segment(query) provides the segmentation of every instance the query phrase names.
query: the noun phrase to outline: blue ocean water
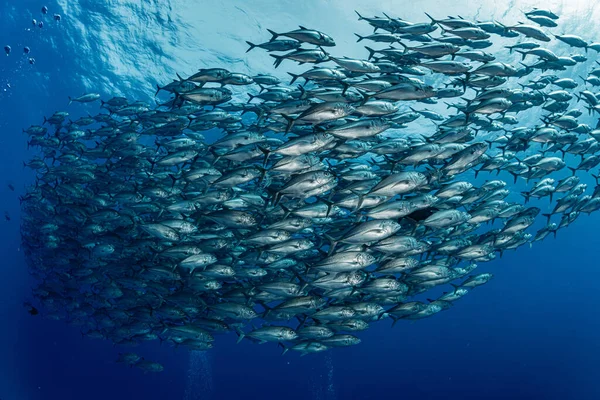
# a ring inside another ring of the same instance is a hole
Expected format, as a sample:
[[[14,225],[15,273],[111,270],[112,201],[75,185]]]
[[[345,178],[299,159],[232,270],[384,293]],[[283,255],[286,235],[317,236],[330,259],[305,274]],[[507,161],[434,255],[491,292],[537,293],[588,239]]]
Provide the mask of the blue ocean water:
[[[520,22],[520,10],[538,6],[550,8],[561,15],[561,33],[574,33],[594,41],[600,39],[600,32],[593,22],[600,18],[600,7],[586,0],[568,1],[423,1],[418,4],[402,1],[311,0],[302,2],[257,0],[243,1],[125,1],[62,0],[58,1],[0,0],[0,44],[13,46],[11,56],[0,55],[0,213],[8,212],[12,220],[0,222],[0,399],[232,399],[236,398],[291,399],[600,399],[598,356],[600,352],[597,283],[600,277],[596,255],[598,215],[583,216],[556,238],[526,246],[481,266],[482,271],[494,272],[496,278],[458,302],[452,309],[416,323],[377,323],[361,335],[361,345],[303,357],[282,353],[275,344],[255,345],[245,341],[235,346],[235,334],[218,337],[215,349],[201,354],[152,342],[135,348],[114,347],[108,342],[84,338],[75,326],[28,315],[21,302],[29,298],[32,281],[20,251],[19,197],[34,177],[21,163],[32,157],[21,129],[42,122],[43,116],[67,108],[67,97],[94,90],[106,97],[119,94],[132,98],[151,99],[156,84],[168,82],[177,72],[190,73],[200,67],[221,66],[240,72],[272,72],[270,58],[257,50],[246,54],[245,40],[267,39],[266,29],[283,30],[301,24],[321,29],[336,38],[339,54],[366,57],[364,49],[354,43],[353,31],[367,33],[368,28],[356,21],[355,9],[368,16],[386,12],[410,20],[425,21],[423,10],[439,16],[459,14],[466,18]],[[166,366],[162,374],[148,374],[115,363],[119,352],[134,351]],[[74,113],[96,112],[99,105],[69,105]],[[43,29],[31,24],[33,19],[44,22]],[[39,11],[44,4],[50,9],[46,16]],[[24,46],[32,48],[28,56],[21,54]],[[52,20],[53,13],[61,14],[61,22]]]

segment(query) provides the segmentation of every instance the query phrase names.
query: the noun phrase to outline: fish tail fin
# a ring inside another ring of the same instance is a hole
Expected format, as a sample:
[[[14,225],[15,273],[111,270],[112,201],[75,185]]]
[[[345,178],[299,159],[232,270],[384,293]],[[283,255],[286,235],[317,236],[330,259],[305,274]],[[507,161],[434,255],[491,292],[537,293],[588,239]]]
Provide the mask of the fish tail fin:
[[[327,205],[327,210],[325,218],[329,217],[331,211],[334,205],[334,203],[330,201],[320,197],[318,199]]]
[[[291,77],[292,75],[292,81],[291,79],[290,85],[291,85],[298,79],[300,75],[291,73],[292,72],[287,72]]]
[[[259,170],[260,174],[260,175],[258,183],[261,184],[265,178],[268,171],[264,168],[260,166],[256,165],[255,168]]]
[[[279,35],[279,34],[270,29],[267,29],[267,30],[272,36],[273,37],[269,40],[271,41],[275,40]]]
[[[472,112],[468,112],[464,110],[460,110],[465,114],[465,123],[468,125],[470,121],[471,113]]]
[[[363,106],[371,97],[371,95],[370,95],[363,90],[357,88],[356,91],[360,92],[359,93],[363,98],[360,102],[358,106]]]
[[[295,122],[295,119],[291,117],[286,115],[281,115],[287,120],[287,124],[286,127],[285,134],[288,134],[292,128]]]
[[[284,345],[283,343],[279,342],[278,345],[279,346],[283,348],[282,354],[281,354],[282,356],[286,354],[288,352],[289,348]]]
[[[249,103],[257,96],[255,95],[253,95],[249,93],[248,92],[249,100],[246,102]]]
[[[347,91],[350,87],[350,84],[342,80],[340,80],[339,83],[343,86],[342,95],[345,95]]]
[[[357,42],[359,42],[363,40],[364,38],[365,40],[365,37],[358,34],[354,33],[358,38]]]
[[[361,21],[359,20],[364,20],[364,18],[358,11],[354,10],[357,15],[359,18],[358,20]]]
[[[334,253],[333,252],[337,244],[337,241],[332,237],[326,233],[325,232],[324,237],[330,242],[330,246],[328,254],[330,255]]]
[[[172,180],[172,184],[171,188],[173,188],[178,179],[174,174],[168,174],[168,175],[171,179]]]
[[[364,203],[365,194],[362,194],[356,193],[358,197],[358,201],[356,206],[354,212],[358,212],[362,207]]]
[[[509,54],[512,54],[513,51],[513,47],[511,46],[505,46],[503,47],[509,49]]]
[[[527,69],[531,68],[532,67],[528,65],[523,63],[524,62],[519,62],[519,64],[520,64]]]
[[[373,49],[367,46],[364,47],[366,48],[369,53],[368,61],[369,60],[373,58],[375,53],[376,53],[376,50]]]
[[[588,111],[588,115],[591,115],[593,110],[593,107],[586,105],[585,107]]]
[[[425,11],[425,15],[431,20],[431,25],[433,25],[438,23],[438,21],[431,16],[431,15],[426,12]]]
[[[572,176],[575,176],[577,170],[576,168],[568,167],[568,170],[569,168],[572,172]]]
[[[73,100],[69,95],[68,97],[69,101],[68,105],[71,105],[73,101]]]
[[[251,43],[253,42],[246,41],[246,42],[249,46],[249,47],[246,51],[246,53],[250,51],[256,47],[258,45]]]
[[[237,327],[236,330],[237,335],[238,333],[238,338],[236,342],[236,344],[238,344],[244,339],[245,335],[241,328]]]
[[[514,51],[520,54],[521,54],[521,61],[524,61],[527,54],[526,52],[520,50],[516,50]]]
[[[306,289],[309,285],[309,283],[305,282],[303,284],[303,285],[299,291],[300,293],[304,293]],[[303,325],[306,320],[306,318],[305,318],[300,327]],[[300,279],[301,282],[303,282],[303,281],[304,280]]]
[[[303,100],[308,98],[306,91],[302,85],[298,84],[297,87],[300,92],[299,100]],[[303,78],[305,79],[305,84],[308,83],[308,79],[307,78]]]
[[[292,210],[291,210],[285,206],[281,204],[279,204],[279,206],[284,212],[284,219],[288,217],[291,214]]]
[[[270,54],[271,57],[275,58],[274,64],[273,64],[275,67],[276,68],[281,64],[284,58],[283,57],[283,56],[276,55]]]
[[[270,150],[265,148],[261,146],[258,146],[259,149],[265,156],[263,163],[263,167],[267,165],[266,164],[268,160],[270,154]]]
[[[162,89],[157,83],[156,87],[157,89],[155,93],[155,98]]]
[[[524,196],[525,200],[525,204],[527,204],[529,200],[531,195],[530,192],[524,191],[526,192],[521,192],[521,195]]]
[[[547,218],[547,222],[549,225],[551,217],[554,214],[550,213],[546,214],[546,213],[541,214]]]
[[[465,72],[465,78],[463,82],[463,91],[466,91],[466,87],[470,80],[471,74],[470,72]]]

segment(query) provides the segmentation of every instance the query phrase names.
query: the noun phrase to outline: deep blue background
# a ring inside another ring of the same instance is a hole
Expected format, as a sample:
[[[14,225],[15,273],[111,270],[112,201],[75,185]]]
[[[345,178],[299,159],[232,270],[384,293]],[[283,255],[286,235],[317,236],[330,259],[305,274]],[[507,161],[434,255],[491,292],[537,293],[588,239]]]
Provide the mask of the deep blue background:
[[[106,342],[81,338],[78,328],[28,315],[20,303],[29,297],[31,282],[20,251],[18,196],[33,176],[22,168],[22,161],[31,157],[22,128],[42,121],[42,116],[67,107],[67,95],[78,95],[106,77],[114,81],[114,71],[106,75],[96,64],[82,65],[82,53],[67,33],[70,22],[67,14],[59,25],[46,16],[43,30],[31,26],[31,18],[41,19],[38,1],[0,1],[0,45],[10,44],[14,52],[8,57],[0,54],[0,213],[7,211],[13,220],[0,223],[0,400],[45,399],[232,399],[236,398],[337,399],[600,399],[600,378],[599,310],[598,215],[583,216],[557,238],[521,248],[479,268],[494,273],[496,279],[457,302],[455,307],[432,318],[413,323],[401,321],[391,330],[389,320],[375,325],[362,336],[362,345],[304,358],[292,353],[282,357],[276,345],[253,345],[246,341],[236,346],[234,335],[218,337],[215,350],[191,360],[189,352],[152,343],[135,348],[116,348]],[[149,374],[114,363],[119,352],[134,351],[166,366],[162,374]],[[21,52],[24,45],[30,46],[37,63],[31,67]],[[98,107],[74,105],[68,108],[76,114]],[[47,2],[51,14],[62,10],[56,2]],[[16,186],[16,193],[7,189],[8,182]]]

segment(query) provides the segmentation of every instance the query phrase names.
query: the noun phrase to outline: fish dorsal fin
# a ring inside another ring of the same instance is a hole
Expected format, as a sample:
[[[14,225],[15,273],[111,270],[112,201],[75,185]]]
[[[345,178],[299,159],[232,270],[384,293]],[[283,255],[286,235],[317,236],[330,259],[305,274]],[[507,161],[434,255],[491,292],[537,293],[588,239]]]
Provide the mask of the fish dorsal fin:
[[[299,25],[299,28],[304,30],[308,30],[309,29],[301,25]]]

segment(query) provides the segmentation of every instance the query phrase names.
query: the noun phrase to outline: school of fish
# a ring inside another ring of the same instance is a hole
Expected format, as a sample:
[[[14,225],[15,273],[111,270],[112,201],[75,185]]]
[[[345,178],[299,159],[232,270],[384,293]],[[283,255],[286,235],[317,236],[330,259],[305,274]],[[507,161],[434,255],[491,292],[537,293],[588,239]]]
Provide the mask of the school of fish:
[[[343,57],[335,52],[335,39],[322,32],[302,26],[288,32],[270,32],[271,39],[248,47],[269,52],[276,68],[293,62],[308,66],[305,72],[290,75],[289,83],[273,75],[246,75],[221,68],[203,69],[158,88],[158,105],[117,97],[102,102],[100,113],[71,120],[64,110],[45,119],[44,124],[26,129],[28,144],[40,153],[25,164],[36,172],[36,181],[22,197],[22,242],[29,268],[40,283],[33,291],[42,315],[77,326],[85,336],[130,346],[154,339],[195,350],[211,349],[216,335],[235,331],[239,341],[272,342],[303,355],[360,343],[359,332],[382,320],[394,325],[435,315],[493,277],[490,272],[477,273],[477,265],[518,247],[552,236],[582,215],[600,209],[600,185],[590,194],[581,179],[600,163],[600,131],[580,122],[580,104],[592,115],[600,111],[599,96],[592,90],[600,84],[600,67],[579,78],[571,70],[600,52],[600,45],[571,34],[551,35],[559,17],[549,10],[533,9],[525,14],[530,22],[508,26],[495,21],[479,22],[456,17],[413,22],[386,15],[358,18],[375,31],[355,36],[365,47],[365,59]],[[150,371],[162,371],[162,366],[126,352],[119,361]],[[84,103],[100,100],[99,94],[90,93],[69,100]],[[537,219],[547,225],[535,232],[527,232]],[[551,40],[563,56],[543,47]],[[511,190],[518,182],[529,187],[525,192]],[[494,54],[481,50],[494,46]]]

